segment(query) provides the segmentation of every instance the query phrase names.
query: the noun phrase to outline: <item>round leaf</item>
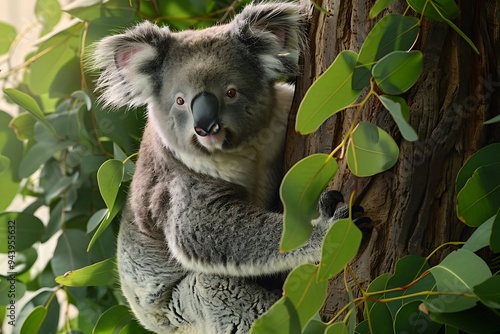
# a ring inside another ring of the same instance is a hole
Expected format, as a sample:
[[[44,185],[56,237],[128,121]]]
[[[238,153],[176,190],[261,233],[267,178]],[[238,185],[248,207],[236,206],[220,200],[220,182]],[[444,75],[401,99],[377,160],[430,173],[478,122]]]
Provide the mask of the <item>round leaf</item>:
[[[44,225],[38,218],[30,214],[14,212],[7,212],[3,213],[0,213],[0,253],[6,253],[10,250],[21,251],[27,249],[36,242],[40,241],[44,233]],[[9,245],[14,246],[13,250],[9,248]]]
[[[57,245],[50,263],[51,263],[51,267],[55,275],[62,275],[67,272],[88,266],[90,262],[89,256],[86,250],[88,239],[86,235],[83,231],[74,229],[65,229],[58,239]]]
[[[374,4],[369,13],[369,17],[372,19],[376,17],[379,13],[389,6],[397,1],[398,0],[376,0],[378,1]]]
[[[341,271],[356,255],[362,239],[362,233],[354,224],[351,219],[340,219],[333,224],[323,240],[322,250],[322,254],[318,276],[318,280],[322,281],[326,281]]]
[[[404,138],[409,141],[414,141],[418,140],[418,135],[408,122],[408,106],[406,102],[403,98],[399,97],[384,95],[380,95],[379,99],[384,106],[390,113],[392,117],[396,123],[403,137]]]
[[[314,218],[318,216],[317,209],[319,198],[321,193],[332,179],[336,173],[338,168],[336,161],[325,154],[314,154],[303,159],[294,165],[285,176],[280,187],[280,194],[284,207],[284,228],[280,248],[282,252],[291,250],[299,247],[308,240],[313,228],[310,222]]]
[[[465,185],[469,178],[471,178],[473,174],[476,169],[482,166],[489,165],[495,163],[500,163],[500,143],[494,143],[484,147],[479,150],[467,160],[460,170],[457,176],[456,183],[456,191],[458,194]]]
[[[371,70],[373,65],[381,58],[394,51],[408,51],[414,43],[419,31],[419,21],[416,17],[403,16],[399,14],[390,14],[385,16],[375,25],[366,38],[360,50],[355,70],[352,79],[353,89],[361,89],[370,84]]]
[[[353,51],[345,50],[338,55],[332,64],[313,84],[307,92],[299,107],[296,122],[296,131],[302,134],[307,134],[316,131],[324,121],[337,112],[354,103],[362,91],[352,89],[352,77],[357,58],[357,54]]]
[[[4,210],[9,206],[19,189],[19,178],[18,171],[20,162],[22,158],[23,145],[22,142],[17,139],[13,130],[9,125],[13,118],[8,114],[0,110],[0,155],[4,156],[9,159],[9,167],[0,174],[1,195],[0,198],[0,211]]]
[[[14,27],[3,22],[0,22],[0,55],[4,54],[8,52],[13,41],[15,40],[16,36],[16,30]]]
[[[496,309],[500,309],[500,276],[495,275],[478,285],[474,287],[473,291],[479,298],[482,303],[487,306]]]
[[[457,200],[457,214],[460,220],[470,226],[478,226],[482,224],[491,217],[497,213],[500,205],[500,173],[497,172],[500,170],[500,163],[493,164],[484,166],[477,169],[459,193]]]
[[[128,307],[124,305],[115,305],[104,312],[99,318],[93,330],[93,333],[120,333],[121,329],[134,319]]]
[[[325,334],[348,334],[349,332],[349,331],[346,326],[343,322],[336,322],[338,323],[334,323],[328,327],[327,328],[325,332]]]
[[[397,95],[405,92],[413,86],[419,78],[422,71],[423,61],[423,57],[421,51],[412,51],[408,52],[402,51],[394,51],[381,59],[372,67],[372,74],[377,84],[385,93]]]
[[[421,303],[421,301],[414,301],[405,304],[398,310],[395,316],[394,323],[394,333],[418,333],[425,329],[425,334],[430,334],[437,333],[442,326],[443,325],[433,322],[429,317],[429,316],[419,311],[419,306]]]
[[[470,251],[475,252],[484,247],[488,246],[490,243],[490,238],[492,235],[492,228],[494,224],[495,218],[498,217],[498,214],[489,219],[478,227],[462,247],[462,248]]]
[[[385,171],[394,166],[397,161],[399,154],[399,148],[392,138],[388,133],[371,123],[364,122],[360,122],[352,134],[347,151],[347,160],[349,168],[353,174],[360,177],[371,176]]]
[[[427,1],[421,0],[407,0],[408,4],[418,13],[422,14],[427,17],[433,20],[438,21],[442,21],[443,17],[448,19],[452,19],[458,16],[460,12],[459,9],[454,0],[431,0]]]
[[[441,263],[430,269],[431,274],[433,275],[436,281],[437,291],[442,292],[447,292],[466,293],[473,294],[473,288],[487,279],[491,277],[491,272],[486,263],[478,256],[470,251],[464,249],[460,249],[449,254]],[[459,312],[476,306],[477,299],[475,298],[457,295],[442,295],[434,298],[430,298],[425,302],[428,309],[432,312]]]

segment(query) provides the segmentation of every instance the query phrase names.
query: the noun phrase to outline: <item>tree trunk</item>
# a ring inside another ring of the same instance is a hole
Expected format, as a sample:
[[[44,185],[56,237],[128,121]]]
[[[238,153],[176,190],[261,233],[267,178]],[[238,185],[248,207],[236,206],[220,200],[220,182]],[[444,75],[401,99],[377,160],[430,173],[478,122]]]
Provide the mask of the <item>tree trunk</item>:
[[[371,280],[383,273],[392,271],[397,260],[408,254],[427,255],[440,244],[449,241],[463,240],[469,232],[457,218],[455,210],[456,201],[455,180],[458,171],[467,158],[487,143],[499,140],[499,125],[483,126],[482,122],[498,114],[500,97],[496,90],[499,86],[500,34],[499,12],[500,2],[493,0],[459,1],[462,15],[453,21],[475,44],[480,51],[479,55],[453,30],[445,23],[424,19],[416,49],[424,53],[424,68],[418,83],[404,96],[410,107],[410,123],[419,135],[419,140],[413,143],[403,140],[390,115],[378,101],[373,100],[365,106],[360,119],[375,123],[394,137],[400,146],[399,162],[390,170],[375,177],[358,179],[355,202],[363,206],[367,214],[373,221],[373,232],[363,243],[358,255],[351,265],[360,282],[365,288]],[[371,21],[367,15],[375,0],[365,1],[316,0],[317,4],[330,12],[330,17],[314,9],[309,32],[309,53],[304,57],[303,72],[297,83],[297,91],[294,104],[296,109],[311,83],[328,68],[340,51],[348,49],[358,52],[369,31],[383,14]],[[329,153],[341,140],[353,120],[353,110],[347,110],[333,116],[315,133],[305,137],[294,133],[295,119],[294,114],[290,117],[286,157],[287,168],[305,156],[318,152]],[[329,320],[347,301],[342,276],[331,280],[329,297],[322,313]],[[328,188],[341,190],[346,199],[354,188],[357,179],[348,171],[345,159],[339,162],[339,172]],[[400,1],[388,8],[390,12],[404,13],[406,2]],[[441,258],[446,254],[439,252],[435,259]]]

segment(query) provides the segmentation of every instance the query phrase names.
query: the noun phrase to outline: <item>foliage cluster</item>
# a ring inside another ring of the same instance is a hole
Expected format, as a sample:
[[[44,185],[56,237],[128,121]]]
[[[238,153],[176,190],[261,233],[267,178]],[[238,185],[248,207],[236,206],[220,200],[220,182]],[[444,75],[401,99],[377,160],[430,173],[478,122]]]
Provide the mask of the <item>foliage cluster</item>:
[[[56,0],[38,0],[36,9],[43,37],[21,67],[0,73],[0,78],[14,88],[3,89],[10,100],[20,106],[20,113],[14,117],[0,111],[0,182],[3,192],[0,201],[0,209],[5,210],[17,193],[35,200],[20,212],[0,213],[0,251],[13,266],[8,271],[16,273],[16,300],[29,291],[34,292],[22,309],[18,310],[14,333],[103,332],[138,333],[145,332],[134,320],[116,286],[115,247],[116,218],[123,205],[134,166],[134,157],[144,123],[144,110],[114,113],[101,110],[92,93],[92,76],[84,72],[84,60],[93,42],[141,19],[147,19],[179,29],[207,26],[224,19],[243,3],[226,0],[108,0],[78,0],[62,10],[71,17],[65,26],[58,25],[62,11]],[[368,333],[384,333],[414,331],[425,326],[425,333],[436,333],[444,323],[450,333],[458,330],[491,332],[486,324],[499,328],[499,278],[474,252],[488,245],[494,252],[500,251],[499,179],[500,145],[492,145],[479,152],[466,163],[457,179],[458,215],[466,224],[480,227],[465,244],[434,267],[429,267],[427,258],[412,256],[400,259],[393,275],[385,274],[374,280],[366,290],[360,286],[361,296],[355,297],[346,283],[352,301],[326,324],[316,317],[326,297],[327,280],[343,270],[345,277],[352,275],[348,263],[358,251],[362,234],[349,218],[335,222],[324,241],[322,262],[318,265],[305,265],[294,269],[285,283],[283,298],[253,326],[252,333]],[[406,0],[413,11],[421,14],[420,19],[406,15],[390,14],[382,17],[367,37],[359,53],[348,51],[341,52],[331,66],[313,85],[303,100],[297,117],[296,130],[304,134],[314,132],[331,114],[353,107],[357,121],[368,99],[378,98],[391,114],[406,140],[417,141],[417,133],[410,127],[408,107],[402,94],[412,87],[420,75],[423,58],[421,53],[413,49],[423,17],[447,22],[474,47],[471,41],[450,21],[459,14],[458,8],[453,0]],[[285,229],[281,246],[283,252],[296,248],[308,239],[312,227],[308,222],[316,216],[316,204],[321,192],[336,174],[338,159],[346,158],[351,172],[357,176],[370,176],[387,170],[397,162],[399,151],[395,142],[385,131],[372,124],[355,121],[341,144],[328,155],[318,154],[305,158],[290,170],[282,184],[282,197],[285,207]],[[34,268],[40,246],[53,238],[58,238],[53,257],[41,271]],[[12,52],[18,40],[12,27],[0,23],[0,52]],[[0,305],[9,305],[7,274],[1,271]],[[396,0],[378,0],[370,14],[375,17]],[[78,316],[63,315],[64,328],[58,328],[60,309],[69,307],[78,309]],[[16,224],[15,252],[8,248],[9,221]],[[36,214],[40,207],[49,207],[50,216],[45,225]],[[364,321],[356,324],[359,306],[364,306]],[[7,308],[1,307],[0,320],[9,321]],[[20,70],[24,73],[19,83],[9,78]],[[56,293],[64,295],[65,305],[60,305]]]

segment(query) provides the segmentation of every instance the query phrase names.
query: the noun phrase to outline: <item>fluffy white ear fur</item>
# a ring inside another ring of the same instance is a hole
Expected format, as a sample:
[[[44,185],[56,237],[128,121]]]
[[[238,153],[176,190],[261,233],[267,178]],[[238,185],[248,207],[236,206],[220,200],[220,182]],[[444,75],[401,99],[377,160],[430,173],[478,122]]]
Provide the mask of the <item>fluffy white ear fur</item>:
[[[100,102],[106,107],[118,108],[123,106],[134,107],[146,104],[153,93],[153,86],[151,80],[151,74],[147,70],[153,62],[157,64],[158,52],[155,46],[165,34],[166,28],[161,28],[149,22],[144,22],[129,30],[123,34],[107,37],[96,44],[93,56],[93,67],[103,70],[95,85],[101,90]]]

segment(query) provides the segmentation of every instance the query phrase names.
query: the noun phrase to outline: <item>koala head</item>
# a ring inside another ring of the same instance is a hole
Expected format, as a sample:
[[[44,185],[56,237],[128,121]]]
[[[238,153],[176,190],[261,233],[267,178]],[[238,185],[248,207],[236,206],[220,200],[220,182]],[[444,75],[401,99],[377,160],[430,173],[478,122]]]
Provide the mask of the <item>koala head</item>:
[[[201,30],[188,30],[180,32],[171,32],[168,27],[160,27],[149,22],[144,22],[119,35],[110,36],[98,42],[93,57],[94,67],[104,69],[96,82],[97,89],[101,91],[101,100],[106,106],[114,107],[147,105],[149,119],[165,144],[174,151],[194,152],[198,154],[209,154],[215,151],[234,150],[254,136],[266,122],[275,106],[274,85],[281,78],[295,76],[298,71],[297,59],[305,39],[304,19],[299,11],[300,7],[293,3],[274,3],[249,5],[229,23]]]

